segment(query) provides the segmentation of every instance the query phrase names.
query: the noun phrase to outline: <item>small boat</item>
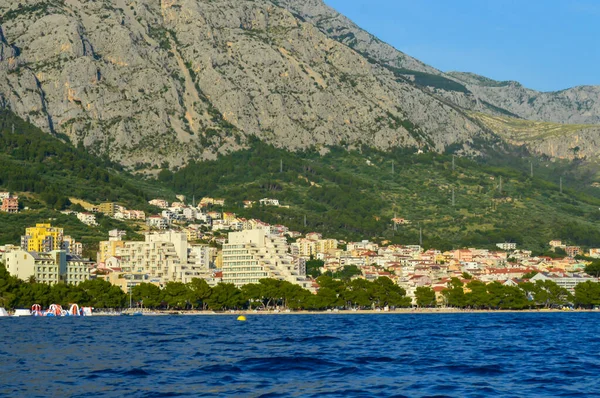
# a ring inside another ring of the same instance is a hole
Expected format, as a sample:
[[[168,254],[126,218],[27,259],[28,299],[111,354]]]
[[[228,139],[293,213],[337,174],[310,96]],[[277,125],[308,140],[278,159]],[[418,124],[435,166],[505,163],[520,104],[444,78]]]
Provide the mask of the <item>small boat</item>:
[[[8,317],[9,315],[5,308],[0,307],[0,317]]]

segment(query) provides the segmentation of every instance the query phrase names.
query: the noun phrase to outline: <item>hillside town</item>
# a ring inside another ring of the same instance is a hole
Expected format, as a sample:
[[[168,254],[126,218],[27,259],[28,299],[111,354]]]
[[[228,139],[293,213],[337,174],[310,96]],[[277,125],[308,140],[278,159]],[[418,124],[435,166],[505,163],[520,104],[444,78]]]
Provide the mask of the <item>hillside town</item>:
[[[499,282],[507,286],[516,286],[525,281],[550,280],[572,293],[576,285],[583,282],[598,282],[598,278],[587,275],[584,270],[588,262],[577,255],[600,259],[600,248],[591,248],[585,254],[580,247],[567,245],[559,240],[549,242],[550,247],[562,256],[533,256],[531,251],[519,248],[515,243],[499,242],[496,250],[467,248],[442,252],[433,248],[425,250],[420,245],[395,245],[384,242],[377,243],[367,240],[348,242],[327,238],[316,232],[301,234],[282,225],[271,225],[260,220],[240,218],[233,213],[218,211],[226,202],[222,199],[204,197],[197,205],[186,204],[182,195],[177,202],[170,203],[162,199],[153,199],[148,203],[161,209],[159,214],[146,215],[142,210],[131,210],[114,203],[84,206],[85,212],[65,211],[87,225],[96,226],[96,213],[102,213],[113,218],[145,226],[143,240],[128,240],[126,232],[116,229],[109,232],[105,240],[100,242],[95,259],[82,258],[83,245],[64,233],[63,227],[40,223],[26,229],[20,243],[0,246],[0,262],[4,263],[9,273],[21,279],[50,284],[64,283],[77,284],[90,279],[103,279],[127,292],[137,285],[147,282],[163,288],[167,282],[189,283],[196,278],[205,280],[211,287],[223,282],[239,287],[268,278],[287,281],[315,294],[320,288],[315,276],[327,274],[371,281],[385,276],[403,289],[415,305],[415,291],[420,287],[430,287],[435,293],[438,305],[444,306],[444,293],[453,278],[466,282],[476,280],[485,283]],[[281,206],[278,200],[266,198],[257,202],[246,201],[245,206]],[[396,217],[391,221],[405,223],[409,221]]]

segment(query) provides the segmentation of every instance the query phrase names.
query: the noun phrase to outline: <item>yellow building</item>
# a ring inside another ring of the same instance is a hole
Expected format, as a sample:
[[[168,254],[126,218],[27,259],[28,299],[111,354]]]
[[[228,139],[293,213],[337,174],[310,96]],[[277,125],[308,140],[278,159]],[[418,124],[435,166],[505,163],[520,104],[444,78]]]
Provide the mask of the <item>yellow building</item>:
[[[215,268],[220,269],[222,269],[223,263],[223,255],[222,251],[219,251],[215,259]]]
[[[21,237],[21,247],[25,250],[31,252],[49,252],[55,250],[61,250],[62,246],[64,233],[62,228],[51,227],[51,224],[36,224],[35,227],[26,228],[26,234]]]
[[[125,245],[125,241],[117,240],[111,240],[109,241],[101,241],[99,244],[99,248],[98,255],[97,259],[98,263],[105,263],[107,258],[115,256],[118,248],[123,248]]]
[[[236,215],[235,213],[225,212],[223,214],[223,220],[227,222],[235,222],[236,220]]]
[[[331,250],[333,250],[337,249],[338,243],[338,241],[334,239],[321,239],[316,242],[316,247],[317,253],[325,253]]]
[[[117,211],[116,208],[116,204],[112,202],[106,202],[108,203],[103,203],[98,206],[98,211],[111,217],[113,217]]]

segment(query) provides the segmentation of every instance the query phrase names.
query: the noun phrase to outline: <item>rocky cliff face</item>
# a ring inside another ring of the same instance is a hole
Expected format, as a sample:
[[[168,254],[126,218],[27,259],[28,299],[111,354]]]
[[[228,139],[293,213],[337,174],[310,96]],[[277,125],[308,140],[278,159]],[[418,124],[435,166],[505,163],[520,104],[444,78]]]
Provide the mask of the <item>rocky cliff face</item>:
[[[510,114],[525,118],[586,123],[598,123],[597,88],[582,88],[560,92],[560,99],[527,90],[514,83],[503,85],[474,75],[446,74],[388,46],[318,0],[22,0],[0,0],[0,104],[51,133],[66,136],[74,143],[128,165],[159,165],[166,161],[173,167],[191,160],[214,158],[217,154],[242,148],[251,136],[291,149],[338,144],[354,146],[365,144],[381,148],[412,145],[441,150],[454,143],[464,143],[466,151],[474,137],[489,137],[493,133],[466,111],[477,111],[495,115]]]
[[[275,3],[261,0],[111,0],[95,1],[73,0],[23,0],[19,2],[0,0],[2,31],[0,46],[0,103],[53,134],[62,134],[98,153],[106,153],[113,159],[129,165],[138,163],[179,165],[193,158],[211,158],[217,153],[241,148],[249,135],[291,149],[333,144],[366,144],[384,148],[401,145],[427,146],[438,151],[455,142],[468,142],[473,136],[486,134],[460,110],[443,102],[344,44],[327,36],[316,26]],[[414,67],[422,64],[406,56],[399,65]],[[393,51],[381,43],[382,54]]]
[[[507,123],[489,123],[490,119],[474,117],[496,133],[515,145],[525,145],[533,152],[551,156],[571,158],[585,156],[595,159],[600,153],[597,136],[599,128],[594,126],[600,124],[600,86],[582,86],[556,92],[543,93],[526,88],[514,81],[501,82],[471,73],[452,72],[446,73],[426,65],[380,41],[319,0],[280,0],[276,2],[296,15],[314,24],[327,36],[343,43],[391,70],[440,100],[468,111],[503,118],[507,117],[542,122],[569,124],[568,128],[563,128],[536,123],[530,124],[516,136],[512,133],[515,121]],[[547,134],[548,129],[552,130],[552,134]],[[581,148],[579,152],[572,149]]]
[[[300,17],[310,21],[329,37],[341,42],[384,65],[395,68],[400,68],[402,73],[410,79],[412,71],[417,72],[412,79],[419,85],[428,90],[433,94],[466,109],[500,115],[510,115],[526,119],[559,123],[582,124],[600,124],[600,86],[582,86],[556,92],[543,93],[523,87],[519,83],[511,81],[500,82],[471,73],[453,72],[445,73],[423,63],[399,51],[360,28],[345,17],[326,5],[320,0],[278,0],[277,3],[285,7]],[[422,76],[423,73],[434,76]]]
[[[450,72],[448,75],[464,82],[467,88],[481,100],[485,101],[525,119],[558,123],[575,124],[600,124],[600,86],[581,86],[555,92],[541,92],[525,88],[517,82],[511,81],[500,82],[470,73]]]
[[[274,3],[287,9],[297,16],[311,23],[329,37],[344,44],[358,52],[389,66],[433,74],[443,74],[440,71],[408,55],[401,52],[388,44],[383,42],[371,34],[362,29],[346,17],[325,4],[322,0],[273,0]]]

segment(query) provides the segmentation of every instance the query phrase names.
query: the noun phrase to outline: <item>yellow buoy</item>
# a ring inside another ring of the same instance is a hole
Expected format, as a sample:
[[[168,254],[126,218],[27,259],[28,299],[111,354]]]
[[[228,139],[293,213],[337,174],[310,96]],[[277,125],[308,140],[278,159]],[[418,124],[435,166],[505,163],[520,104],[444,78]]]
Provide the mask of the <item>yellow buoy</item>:
[[[240,321],[245,321],[247,320],[245,316],[241,315],[237,317],[237,320]]]

